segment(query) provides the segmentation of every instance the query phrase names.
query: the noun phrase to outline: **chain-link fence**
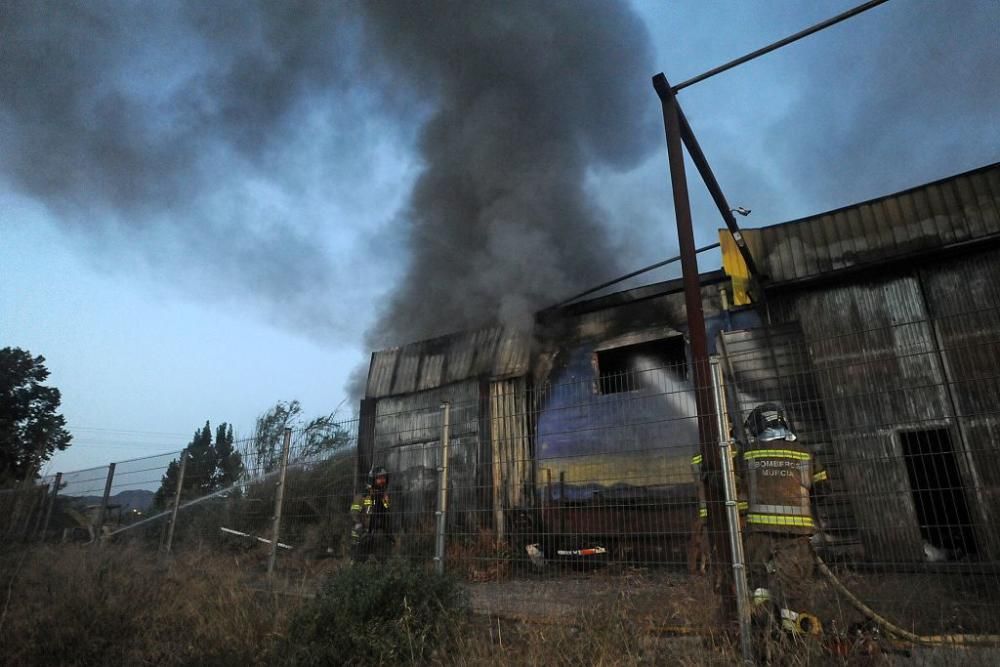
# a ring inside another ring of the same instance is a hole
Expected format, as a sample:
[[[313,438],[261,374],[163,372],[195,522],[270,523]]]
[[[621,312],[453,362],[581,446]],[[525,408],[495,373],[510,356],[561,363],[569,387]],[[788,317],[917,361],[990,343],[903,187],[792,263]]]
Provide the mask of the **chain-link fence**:
[[[533,385],[528,377],[466,382],[363,405],[359,419],[232,441],[210,461],[195,449],[46,478],[40,487],[3,496],[21,501],[8,529],[51,541],[138,542],[160,552],[191,549],[238,560],[262,577],[270,571],[308,591],[326,574],[355,561],[401,557],[453,573],[467,582],[475,609],[522,620],[569,621],[583,611],[616,610],[648,629],[710,628],[735,607],[750,616],[763,595],[785,586],[780,608],[843,630],[872,618],[903,633],[933,637],[996,634],[1000,608],[1000,471],[997,340],[1000,312],[990,310],[936,320],[914,319],[852,332],[811,332],[797,323],[721,333],[700,418],[691,362],[661,353],[602,359],[602,368],[569,368],[564,382]],[[745,425],[755,407],[778,405],[789,433],[771,441]],[[768,485],[792,475],[796,497],[779,507],[766,499]],[[807,563],[783,560],[787,544],[807,546]]]
[[[783,404],[799,440],[818,461],[824,483],[814,489],[814,548],[829,576],[825,582],[829,600],[860,602],[909,631],[924,635],[997,632],[1000,603],[1000,532],[998,520],[1000,481],[1000,448],[995,437],[1000,423],[1000,358],[997,351],[1000,311],[989,310],[930,320],[913,318],[859,331],[826,331],[822,337],[798,324],[723,334],[724,360],[731,378],[735,408],[742,417],[764,400]]]

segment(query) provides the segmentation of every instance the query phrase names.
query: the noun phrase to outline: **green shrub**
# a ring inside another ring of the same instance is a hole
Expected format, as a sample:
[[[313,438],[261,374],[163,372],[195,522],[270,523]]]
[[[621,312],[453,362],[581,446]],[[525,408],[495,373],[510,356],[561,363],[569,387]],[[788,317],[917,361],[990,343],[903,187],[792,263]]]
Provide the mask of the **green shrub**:
[[[436,648],[441,647],[463,616],[467,603],[464,591],[453,578],[431,574],[425,568],[395,559],[386,564],[359,564],[343,568],[329,579],[316,599],[299,610],[291,622],[285,645],[281,648],[280,661],[300,665],[348,664],[353,665],[420,663],[430,660]]]

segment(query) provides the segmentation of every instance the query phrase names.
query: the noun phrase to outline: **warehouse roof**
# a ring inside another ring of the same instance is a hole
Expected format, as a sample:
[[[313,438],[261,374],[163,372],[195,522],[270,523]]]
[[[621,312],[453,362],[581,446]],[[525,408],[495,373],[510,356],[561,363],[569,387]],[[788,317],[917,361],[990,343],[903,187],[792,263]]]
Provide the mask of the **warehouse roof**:
[[[766,285],[794,283],[832,275],[845,271],[905,258],[929,251],[1000,237],[1000,162],[896,193],[801,219],[756,229],[742,231]],[[731,275],[739,275],[742,263],[727,230],[720,230],[726,271]]]

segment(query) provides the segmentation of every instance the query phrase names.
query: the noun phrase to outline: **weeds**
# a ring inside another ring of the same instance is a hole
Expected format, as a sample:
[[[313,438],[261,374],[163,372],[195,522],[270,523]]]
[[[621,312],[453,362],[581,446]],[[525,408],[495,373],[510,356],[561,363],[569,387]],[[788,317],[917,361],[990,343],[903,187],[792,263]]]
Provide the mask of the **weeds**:
[[[0,663],[12,665],[280,665],[347,664],[518,665],[738,665],[738,654],[726,638],[686,634],[688,627],[710,627],[713,611],[711,587],[655,572],[593,573],[585,577],[539,577],[526,581],[489,581],[471,586],[495,591],[479,601],[504,602],[515,617],[469,612],[465,588],[452,578],[432,576],[425,567],[401,562],[344,566],[328,558],[321,562],[338,568],[315,599],[260,591],[264,564],[250,561],[250,555],[190,550],[161,565],[149,550],[107,543],[104,547],[69,545],[0,552],[0,591],[10,599],[0,629]],[[770,647],[776,665],[885,664],[889,656],[850,642],[832,655],[819,644],[810,646],[784,641]],[[913,648],[913,656],[929,664],[996,664],[996,651]],[[464,556],[474,564],[481,552],[498,548],[491,535],[483,534]],[[558,613],[545,609],[545,601],[562,603]]]
[[[283,660],[299,665],[349,664],[353,665],[415,663],[427,662],[449,637],[461,619],[467,607],[466,596],[456,580],[446,576],[431,575],[424,567],[415,567],[403,561],[394,560],[387,564],[365,564],[344,568],[331,577],[317,598],[299,609],[292,620],[288,636],[280,651]]]
[[[164,567],[157,566],[155,556],[140,550],[99,550],[82,546],[61,549],[39,548],[31,550],[19,572],[16,567],[19,554],[0,555],[0,578],[11,590],[10,608],[0,633],[3,661],[9,665],[198,664],[260,664],[278,629],[285,625],[287,602],[255,593],[241,584],[241,572],[230,563],[189,554]]]

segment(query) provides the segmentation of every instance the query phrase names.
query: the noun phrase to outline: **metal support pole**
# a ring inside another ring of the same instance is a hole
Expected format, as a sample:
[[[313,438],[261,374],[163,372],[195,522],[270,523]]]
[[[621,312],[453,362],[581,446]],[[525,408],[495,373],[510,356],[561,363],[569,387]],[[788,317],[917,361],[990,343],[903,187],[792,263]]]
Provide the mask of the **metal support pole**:
[[[559,471],[559,493],[560,493],[558,506],[559,528],[559,536],[560,544],[565,538],[566,533],[565,520],[565,504],[566,500],[565,487],[565,483],[566,471]]]
[[[44,519],[40,534],[40,540],[44,541],[50,521],[53,508],[56,502],[59,490],[61,487],[63,473],[59,471],[56,475],[53,488],[50,493],[50,499],[46,510]]]
[[[436,517],[435,570],[437,574],[443,574],[444,570],[445,554],[448,484],[448,467],[450,436],[450,403],[446,402],[441,404],[442,412],[442,428],[439,473],[439,484]]]
[[[277,484],[277,489],[271,539],[272,543],[267,572],[269,577],[273,576],[276,563],[280,533],[280,525],[281,521],[285,486],[292,430],[287,427],[284,431],[283,445],[280,466],[279,480]]]
[[[731,550],[732,572],[739,628],[741,653],[745,663],[753,664],[753,659],[750,632],[750,614],[748,584],[741,535],[737,493],[733,460],[732,442],[722,417],[726,403],[723,386],[723,379],[720,363],[717,357],[712,357],[711,366],[716,412],[719,417],[719,452],[721,461],[725,495],[726,519]]]
[[[753,279],[757,280],[761,277],[759,271],[736,221],[729,204],[679,104],[675,100],[678,118],[680,122],[680,131],[683,142],[705,185],[713,199]]]
[[[732,590],[731,569],[728,565],[730,551],[728,534],[722,513],[711,509],[723,506],[724,496],[721,482],[717,422],[713,406],[711,371],[709,365],[707,339],[685,168],[677,101],[663,73],[653,76],[653,85],[661,101],[666,133],[669,164],[682,268],[688,330],[691,352],[700,446],[706,478],[705,491],[709,510],[708,523],[713,568],[720,576],[724,590]],[[724,596],[721,611],[725,619],[734,618],[736,611],[730,596]]]
[[[101,544],[102,540],[102,531],[112,486],[116,464],[110,463],[104,491],[98,513],[97,520],[95,524],[95,535],[94,540],[95,544]]]
[[[176,522],[180,505],[185,477],[187,457],[187,449],[181,451],[180,463],[174,499],[164,550],[168,555],[171,551]]]

